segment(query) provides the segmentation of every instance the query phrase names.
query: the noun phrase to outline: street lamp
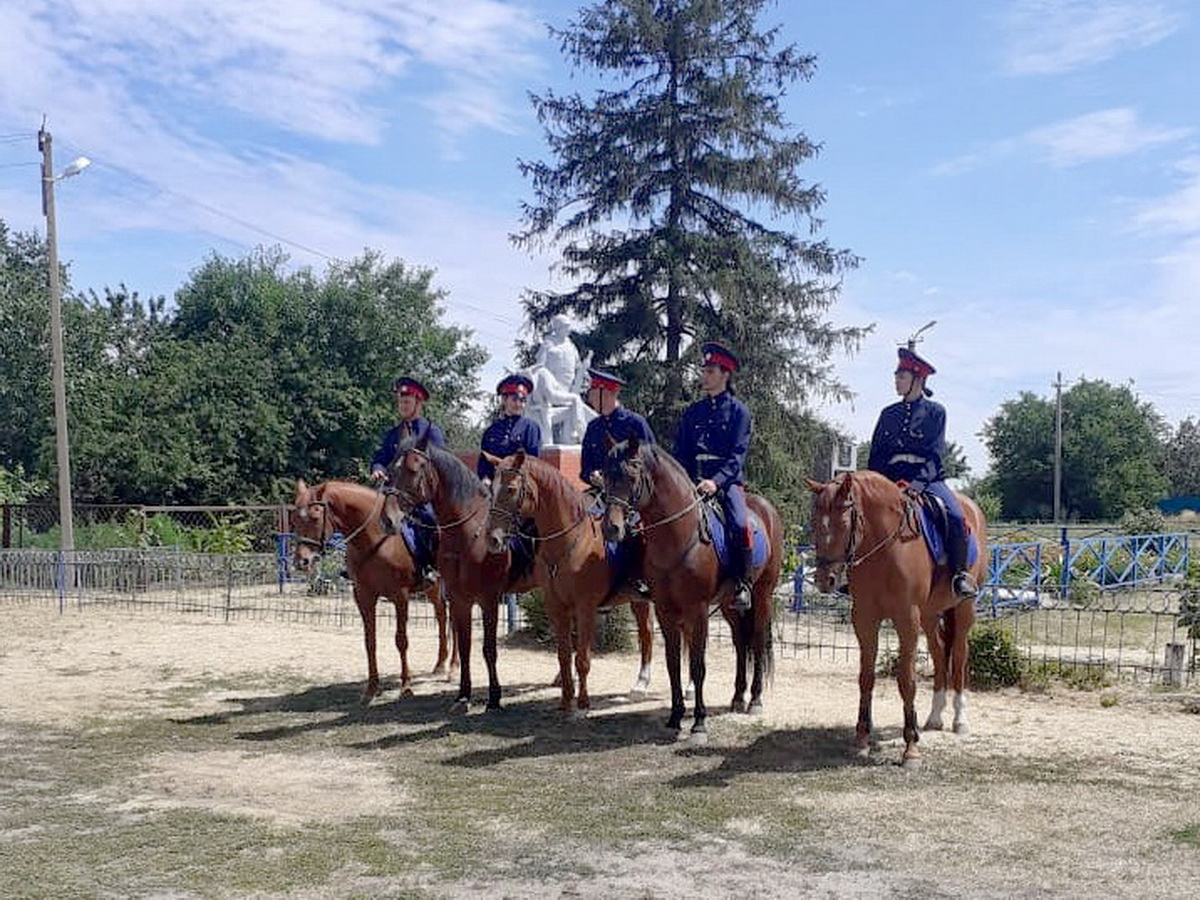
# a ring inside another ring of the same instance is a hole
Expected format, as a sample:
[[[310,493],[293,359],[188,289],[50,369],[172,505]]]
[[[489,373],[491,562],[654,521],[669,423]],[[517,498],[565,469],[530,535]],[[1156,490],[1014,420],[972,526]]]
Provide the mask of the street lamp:
[[[42,188],[43,208],[46,224],[53,388],[56,434],[56,447],[60,524],[60,549],[65,552],[74,550],[73,511],[67,417],[63,332],[61,305],[61,285],[58,259],[54,196],[54,184],[58,180],[76,175],[91,163],[86,157],[76,158],[58,177],[53,174],[51,134],[43,126],[38,135],[39,147],[43,157],[42,172]]]

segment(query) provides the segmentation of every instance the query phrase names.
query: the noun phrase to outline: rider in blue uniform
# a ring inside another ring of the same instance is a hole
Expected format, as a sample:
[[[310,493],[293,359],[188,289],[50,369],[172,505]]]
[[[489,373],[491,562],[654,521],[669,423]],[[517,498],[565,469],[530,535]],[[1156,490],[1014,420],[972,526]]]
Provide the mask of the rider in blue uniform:
[[[749,610],[751,602],[748,572],[752,535],[749,527],[744,485],[746,456],[751,442],[752,422],[749,408],[734,395],[730,381],[732,374],[740,368],[740,362],[729,349],[716,342],[702,344],[701,388],[707,396],[685,409],[677,431],[674,455],[697,484],[697,489],[703,497],[718,494],[725,514],[729,554],[728,576],[737,584],[732,607],[738,611]]]
[[[641,443],[656,444],[656,439],[650,426],[644,417],[623,407],[620,401],[620,391],[626,382],[615,375],[594,369],[588,369],[590,378],[587,402],[599,415],[587,424],[581,446],[581,480],[594,486],[598,483],[610,445],[636,437]]]
[[[421,382],[411,377],[403,376],[393,382],[393,392],[400,421],[383,435],[380,447],[372,457],[370,479],[376,483],[386,480],[388,467],[394,460],[400,443],[410,438],[416,439],[427,438],[429,444],[441,448],[445,448],[445,438],[440,428],[422,416],[423,407],[430,393]],[[417,521],[415,532],[418,548],[420,575],[426,579],[432,579],[436,529],[436,522],[431,505],[427,503],[411,510]]]
[[[502,415],[485,430],[481,442],[481,452],[477,464],[477,473],[481,480],[490,480],[494,474],[494,465],[484,457],[483,452],[504,458],[522,449],[530,455],[539,457],[542,439],[540,425],[524,415],[527,398],[534,388],[531,379],[524,375],[512,374],[500,380],[496,390],[502,401]]]
[[[941,498],[947,510],[947,555],[952,577],[952,588],[959,600],[976,596],[977,586],[967,569],[968,547],[962,509],[954,493],[945,482],[943,459],[945,455],[945,408],[929,398],[932,392],[925,386],[925,380],[937,370],[910,348],[901,347],[895,375],[895,390],[902,399],[882,411],[872,437],[868,467],[903,485],[907,491],[917,495],[927,492]]]
[[[532,380],[525,375],[513,374],[505,377],[498,383],[496,391],[502,399],[502,415],[485,430],[481,442],[481,451],[477,463],[477,475],[488,484],[494,476],[495,466],[484,457],[485,452],[503,458],[522,450],[533,456],[539,456],[542,438],[540,426],[523,414],[528,397],[533,389]],[[528,572],[533,564],[536,529],[533,519],[520,522],[511,569],[513,578]]]
[[[625,382],[616,375],[589,368],[590,377],[587,402],[599,415],[588,423],[581,444],[581,468],[580,479],[595,488],[603,487],[601,473],[611,444],[623,442],[635,437],[643,444],[656,444],[656,438],[649,424],[643,416],[627,409],[621,404],[619,394]],[[617,553],[615,584],[630,583],[643,600],[649,600],[649,589],[641,577],[644,542],[640,533],[632,533],[622,543]]]

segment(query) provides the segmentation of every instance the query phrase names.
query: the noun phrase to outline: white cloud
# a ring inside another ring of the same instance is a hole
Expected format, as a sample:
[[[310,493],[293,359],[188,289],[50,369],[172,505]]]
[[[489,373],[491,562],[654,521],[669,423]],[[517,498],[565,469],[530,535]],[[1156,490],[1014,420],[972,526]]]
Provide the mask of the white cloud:
[[[1091,113],[1030,131],[1023,140],[1046,151],[1052,164],[1059,166],[1069,166],[1104,158],[1128,155],[1145,149],[1175,141],[1187,136],[1192,130],[1153,127],[1140,123],[1136,111],[1126,108],[1116,108]]]
[[[1025,152],[1031,147],[1042,153],[1050,164],[1061,167],[1078,165],[1098,160],[1130,155],[1186,138],[1195,131],[1191,128],[1171,128],[1148,125],[1140,121],[1137,111],[1129,108],[1114,108],[1085,114],[1030,130],[1018,136],[1000,139],[969,153],[938,164],[931,169],[932,174],[940,176],[956,176],[977,170],[987,164]]]
[[[1014,6],[1004,22],[1011,42],[1006,67],[1010,74],[1021,76],[1058,74],[1102,62],[1124,52],[1141,49],[1163,40],[1181,27],[1184,17],[1172,11],[1167,3],[1143,0],[1020,0]]]
[[[1135,217],[1135,224],[1140,228],[1191,237],[1193,241],[1200,240],[1200,157],[1193,156],[1180,161],[1176,167],[1183,177],[1183,184],[1179,190],[1164,198],[1145,204]],[[1193,245],[1184,255],[1195,260]]]

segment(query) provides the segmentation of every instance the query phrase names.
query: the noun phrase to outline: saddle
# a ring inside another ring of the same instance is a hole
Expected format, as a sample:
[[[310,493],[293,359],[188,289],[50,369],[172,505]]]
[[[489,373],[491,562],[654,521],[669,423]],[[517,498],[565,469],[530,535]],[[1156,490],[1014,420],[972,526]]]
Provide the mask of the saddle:
[[[700,541],[712,545],[717,557],[722,574],[727,571],[729,563],[729,537],[724,508],[717,495],[706,498],[703,503],[703,514],[700,518]],[[752,509],[748,509],[748,521],[752,534],[752,542],[746,569],[752,571],[764,565],[769,555],[768,543],[765,528],[758,514]]]
[[[946,547],[948,539],[949,513],[944,500],[933,494],[924,492],[909,501],[905,514],[916,520],[916,524],[935,564],[944,566],[948,562]],[[968,523],[964,522],[967,538],[967,564],[973,566],[979,555],[978,542]]]

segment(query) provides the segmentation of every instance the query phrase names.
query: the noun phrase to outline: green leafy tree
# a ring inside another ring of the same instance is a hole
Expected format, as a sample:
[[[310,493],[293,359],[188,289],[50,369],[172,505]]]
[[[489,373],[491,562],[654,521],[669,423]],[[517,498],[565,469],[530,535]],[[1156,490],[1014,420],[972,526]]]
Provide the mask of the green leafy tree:
[[[569,312],[590,325],[581,340],[597,361],[620,369],[632,379],[631,402],[647,413],[658,432],[669,435],[690,393],[687,369],[695,364],[694,341],[720,337],[737,349],[747,363],[738,388],[752,403],[762,440],[787,440],[771,428],[813,393],[846,396],[827,361],[834,350],[855,350],[867,329],[834,327],[824,318],[839,293],[838,274],[858,264],[855,255],[815,239],[824,192],[800,177],[798,167],[818,153],[818,145],[786,124],[779,103],[789,84],[812,77],[816,59],[789,46],[776,49],[777,30],[759,31],[755,22],[766,0],[606,0],[584,8],[566,29],[552,31],[572,63],[618,83],[588,99],[549,92],[531,97],[555,162],[520,162],[520,171],[531,180],[535,200],[524,208],[524,228],[513,238],[521,246],[560,245],[562,274],[575,286],[563,292],[531,292],[524,302],[531,321],[540,326],[556,313]],[[788,225],[803,222],[802,236]]]
[[[1163,445],[1164,423],[1151,404],[1139,400],[1128,386],[1114,386],[1101,380],[1082,380],[1063,393],[1062,504],[1069,515],[1080,519],[1114,521],[1128,510],[1152,506],[1167,491],[1167,479],[1163,470]],[[1014,519],[1049,518],[1053,516],[1055,413],[1053,401],[1023,392],[1017,400],[1005,402],[983,428],[984,441],[994,462],[987,485],[1000,496],[1004,517]]]
[[[1200,422],[1189,416],[1180,423],[1166,446],[1166,473],[1169,483],[1169,490],[1172,495],[1200,495]]]
[[[3,375],[0,379],[0,464],[13,472],[18,464],[26,471],[44,476],[52,469],[40,466],[40,446],[49,441],[52,448],[54,429],[50,369],[47,257],[45,242],[37,235],[11,232],[0,219],[0,359],[3,365]]]

